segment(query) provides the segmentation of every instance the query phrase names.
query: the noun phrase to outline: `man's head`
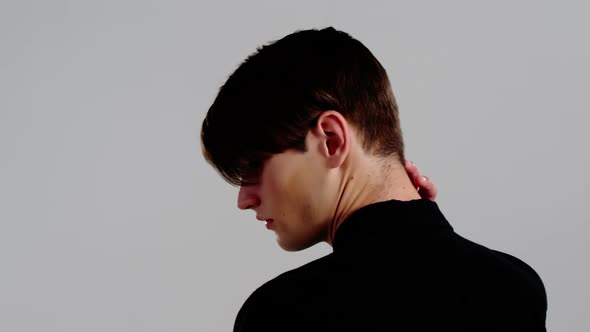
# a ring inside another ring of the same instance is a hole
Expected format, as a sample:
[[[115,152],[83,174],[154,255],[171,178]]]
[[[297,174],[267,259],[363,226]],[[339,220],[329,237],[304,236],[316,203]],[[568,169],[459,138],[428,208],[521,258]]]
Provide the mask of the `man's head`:
[[[347,34],[331,28],[320,30],[306,30],[296,32],[260,48],[240,65],[221,88],[203,122],[201,136],[204,156],[229,184],[240,186],[238,207],[255,209],[259,218],[273,219],[273,228],[277,232],[279,245],[287,250],[301,250],[328,238],[333,219],[345,209],[341,206],[346,185],[355,177],[359,178],[366,159],[394,162],[401,168],[404,160],[404,149],[397,108],[386,72],[378,61],[364,45]]]

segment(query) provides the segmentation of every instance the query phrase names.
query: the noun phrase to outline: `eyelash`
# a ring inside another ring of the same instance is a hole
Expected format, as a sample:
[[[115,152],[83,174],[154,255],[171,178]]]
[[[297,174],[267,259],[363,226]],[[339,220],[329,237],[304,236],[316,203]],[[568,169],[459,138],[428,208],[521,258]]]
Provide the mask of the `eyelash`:
[[[262,173],[266,160],[261,162],[259,161],[255,161],[249,162],[245,172],[245,174],[242,178],[242,186],[248,186],[255,185],[259,184],[262,176]]]
[[[241,178],[242,186],[246,186],[255,185],[259,183],[261,175],[261,171],[259,169],[255,169],[257,170],[251,171],[246,175]]]

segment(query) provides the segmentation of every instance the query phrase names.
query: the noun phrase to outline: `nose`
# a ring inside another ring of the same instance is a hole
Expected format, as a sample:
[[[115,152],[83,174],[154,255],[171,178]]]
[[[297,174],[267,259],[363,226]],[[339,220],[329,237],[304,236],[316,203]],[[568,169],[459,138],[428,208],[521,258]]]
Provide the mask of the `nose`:
[[[258,196],[255,191],[255,186],[241,186],[238,195],[238,203],[237,201],[238,208],[243,210],[248,209],[254,208],[260,204],[260,200]]]

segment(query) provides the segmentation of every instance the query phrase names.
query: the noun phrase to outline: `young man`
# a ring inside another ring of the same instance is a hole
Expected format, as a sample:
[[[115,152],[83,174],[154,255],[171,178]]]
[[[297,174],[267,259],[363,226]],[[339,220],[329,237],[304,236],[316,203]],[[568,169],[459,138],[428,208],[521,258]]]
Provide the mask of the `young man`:
[[[243,305],[235,320],[235,331],[545,331],[546,295],[542,281],[532,268],[513,256],[481,246],[458,235],[433,201],[421,197],[412,181],[419,173],[414,166],[406,164],[397,106],[384,68],[364,45],[344,32],[328,29],[298,31],[261,48],[242,63],[222,86],[203,123],[201,135],[203,152],[209,163],[231,184],[239,186],[238,208],[256,210],[257,218],[267,222],[267,227],[276,233],[278,245],[288,251],[302,250],[324,240],[334,248],[331,254],[282,274],[258,288]]]

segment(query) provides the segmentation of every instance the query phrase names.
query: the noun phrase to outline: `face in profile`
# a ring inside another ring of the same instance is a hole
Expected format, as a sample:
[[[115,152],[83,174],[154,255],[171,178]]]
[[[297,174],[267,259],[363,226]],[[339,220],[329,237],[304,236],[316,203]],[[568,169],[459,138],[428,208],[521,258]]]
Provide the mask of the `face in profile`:
[[[296,251],[305,249],[326,239],[328,226],[333,214],[330,197],[333,197],[330,184],[332,170],[326,167],[316,149],[309,149],[305,152],[290,150],[274,155],[264,163],[258,184],[240,187],[238,198],[238,208],[243,209],[253,209],[259,219],[272,219],[270,230],[276,232],[278,246],[288,251]]]

